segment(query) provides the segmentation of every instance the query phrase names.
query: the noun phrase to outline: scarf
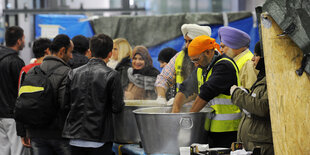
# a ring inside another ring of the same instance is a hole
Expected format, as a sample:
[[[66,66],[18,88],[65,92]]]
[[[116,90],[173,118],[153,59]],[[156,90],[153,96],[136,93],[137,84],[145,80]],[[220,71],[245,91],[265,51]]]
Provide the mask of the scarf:
[[[128,77],[130,82],[131,82],[135,85],[140,88],[142,88],[146,90],[154,90],[154,85],[156,80],[156,76],[150,76],[137,73],[134,73],[134,69],[131,67],[130,67],[127,72],[128,72]]]

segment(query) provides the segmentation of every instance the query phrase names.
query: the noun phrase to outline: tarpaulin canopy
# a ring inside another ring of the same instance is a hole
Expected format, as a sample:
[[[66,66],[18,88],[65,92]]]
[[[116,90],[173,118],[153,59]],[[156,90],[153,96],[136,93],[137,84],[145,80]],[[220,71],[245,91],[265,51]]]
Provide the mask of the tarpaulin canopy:
[[[217,32],[219,28],[224,25],[224,20],[223,15],[227,15],[227,19],[228,25],[244,31],[251,36],[250,50],[253,52],[254,46],[259,39],[258,29],[255,25],[256,20],[251,12],[238,12],[234,13],[228,13],[224,14],[220,13],[190,13],[169,15],[151,16],[128,16],[106,17],[102,17],[92,21],[95,34],[104,33],[110,36],[114,39],[117,38],[126,38],[132,46],[141,45],[148,47],[151,56],[153,60],[154,67],[160,70],[157,58],[160,50],[167,47],[171,47],[178,51],[180,51],[184,45],[184,39],[181,30],[181,26],[186,23],[205,25],[209,25],[212,30],[212,37],[215,38],[218,43],[220,43]]]
[[[106,17],[101,17],[97,19],[93,20],[93,24],[94,30],[96,34],[103,33],[107,34],[113,38],[126,38],[132,46],[139,45],[143,45],[147,47],[151,47],[168,41],[174,39],[178,37],[182,34],[180,29],[183,24],[187,23],[209,25],[219,24],[223,24],[223,14],[219,13],[184,13],[182,14],[165,15],[153,16],[128,16]],[[231,22],[252,16],[252,12],[240,12],[236,13],[227,13],[228,22]]]
[[[288,35],[297,46],[303,51],[304,55],[302,62],[301,69],[297,70],[297,74],[301,76],[304,70],[310,75],[310,18],[310,0],[267,0],[263,6],[264,11],[267,11],[283,31],[283,35]],[[267,24],[267,21],[262,20],[263,24]]]

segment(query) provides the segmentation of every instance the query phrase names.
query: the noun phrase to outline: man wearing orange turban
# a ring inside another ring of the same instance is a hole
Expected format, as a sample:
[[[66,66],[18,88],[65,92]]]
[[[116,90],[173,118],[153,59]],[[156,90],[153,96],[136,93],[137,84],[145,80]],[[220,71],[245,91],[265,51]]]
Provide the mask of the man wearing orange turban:
[[[195,24],[183,24],[181,28],[185,43],[185,46],[183,50],[175,55],[174,57],[170,59],[169,63],[163,68],[162,72],[158,75],[155,83],[156,91],[158,96],[157,101],[159,103],[166,103],[166,99],[169,99],[168,104],[167,102],[168,105],[173,103],[174,98],[170,98],[166,98],[166,93],[169,87],[170,88],[175,88],[169,90],[176,90],[170,93],[174,97],[175,93],[179,90],[179,85],[188,77],[195,68],[194,64],[190,61],[188,54],[188,46],[191,41],[195,38],[201,35],[205,35],[210,36],[211,34],[211,28],[208,26],[202,26]]]
[[[239,108],[231,103],[230,86],[239,84],[238,75],[238,68],[235,62],[225,54],[221,55],[214,50],[219,47],[213,38],[204,35],[195,38],[189,45],[188,54],[193,63],[199,67],[180,85],[180,89],[175,98],[172,112],[176,113],[179,112],[186,99],[194,94],[198,94],[191,108],[191,112],[198,112],[205,107],[210,107],[214,109],[214,116],[209,124],[205,123],[205,128],[209,133],[209,143],[210,147],[225,147],[229,148],[232,142],[236,141],[238,127],[241,117],[241,113]]]

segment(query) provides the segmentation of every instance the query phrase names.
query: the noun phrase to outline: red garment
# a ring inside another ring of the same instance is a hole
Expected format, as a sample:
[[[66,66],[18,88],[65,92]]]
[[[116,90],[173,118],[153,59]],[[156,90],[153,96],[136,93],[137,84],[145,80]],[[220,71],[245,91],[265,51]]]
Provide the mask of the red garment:
[[[42,63],[35,63],[37,62],[30,64],[25,66],[21,69],[19,79],[18,90],[19,90],[21,82],[21,80],[23,80],[25,75],[29,70],[35,66],[37,66],[41,64]]]

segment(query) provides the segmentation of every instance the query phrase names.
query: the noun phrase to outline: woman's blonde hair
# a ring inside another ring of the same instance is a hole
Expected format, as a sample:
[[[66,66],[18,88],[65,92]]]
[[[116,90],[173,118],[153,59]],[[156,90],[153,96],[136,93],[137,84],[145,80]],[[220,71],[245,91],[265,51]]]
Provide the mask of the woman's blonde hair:
[[[114,44],[118,47],[118,57],[117,61],[119,62],[124,58],[130,56],[128,57],[132,58],[132,49],[129,43],[126,39],[122,38],[118,38],[113,40]]]

